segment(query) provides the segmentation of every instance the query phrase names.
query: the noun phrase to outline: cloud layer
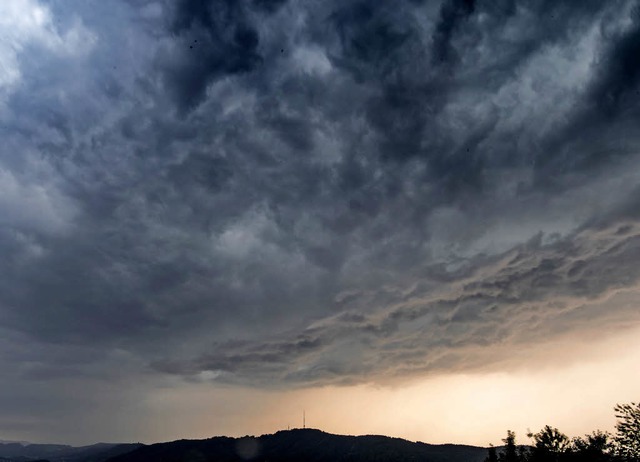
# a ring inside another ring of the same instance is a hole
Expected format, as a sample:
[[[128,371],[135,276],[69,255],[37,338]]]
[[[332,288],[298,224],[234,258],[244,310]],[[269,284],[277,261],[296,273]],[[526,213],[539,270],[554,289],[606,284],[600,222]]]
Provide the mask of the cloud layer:
[[[638,322],[638,315],[621,306],[595,310],[588,307],[621,291],[635,292],[640,274],[637,263],[640,250],[639,185],[640,17],[632,1],[313,1],[255,0],[103,2],[14,0],[3,3],[2,29],[0,89],[0,327],[3,331],[0,365],[9,372],[0,385],[5,391],[23,384],[73,377],[125,377],[141,374],[177,374],[191,380],[271,387],[380,382],[418,375],[492,367],[507,361],[509,349],[601,327],[605,331]]]

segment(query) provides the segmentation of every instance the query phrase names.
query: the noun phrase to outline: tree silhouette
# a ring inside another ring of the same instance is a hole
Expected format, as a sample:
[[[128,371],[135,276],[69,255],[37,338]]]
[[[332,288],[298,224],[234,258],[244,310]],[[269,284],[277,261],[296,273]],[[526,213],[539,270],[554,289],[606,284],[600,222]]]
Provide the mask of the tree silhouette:
[[[556,428],[547,425],[539,432],[535,434],[529,433],[528,436],[533,438],[535,445],[531,453],[531,459],[536,462],[558,462],[563,454],[567,453],[570,449],[570,439]]]
[[[499,459],[498,457],[499,462],[521,462],[522,460],[521,454],[519,454],[518,449],[516,445],[516,439],[515,432],[507,429],[507,437],[501,440],[505,443],[504,450],[500,452]]]
[[[640,403],[632,402],[627,404],[618,404],[614,407],[615,415],[617,419],[615,435],[600,431],[595,431],[590,434],[570,440],[567,436],[554,427],[547,425],[538,433],[528,433],[529,438],[533,438],[534,447],[517,446],[514,432],[507,429],[507,437],[502,440],[505,445],[498,455],[493,445],[489,449],[489,453],[484,462],[640,462]]]
[[[614,442],[618,456],[624,460],[630,462],[640,462],[640,403],[632,402],[628,404],[618,404],[614,407],[615,415],[618,420],[616,427],[616,433],[614,438]]]
[[[607,462],[613,460],[613,445],[611,441],[611,434],[604,432],[598,430],[589,435],[586,435],[585,438],[575,438],[572,442],[572,451],[575,453],[573,459],[578,461],[593,462]]]
[[[488,454],[484,462],[498,462],[498,457],[497,452],[495,447],[491,444],[488,449]]]

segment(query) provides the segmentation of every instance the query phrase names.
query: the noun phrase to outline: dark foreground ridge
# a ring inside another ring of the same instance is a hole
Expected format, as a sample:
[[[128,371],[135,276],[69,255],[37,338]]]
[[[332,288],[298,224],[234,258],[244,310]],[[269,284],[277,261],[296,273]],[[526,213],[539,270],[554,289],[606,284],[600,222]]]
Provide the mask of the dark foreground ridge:
[[[424,462],[481,462],[485,459],[487,452],[486,448],[454,444],[434,445],[383,436],[350,436],[336,435],[313,429],[295,429],[257,437],[244,437],[240,438],[218,437],[202,440],[183,440],[140,447],[134,451],[112,458],[108,462],[309,462],[405,462],[409,461]]]

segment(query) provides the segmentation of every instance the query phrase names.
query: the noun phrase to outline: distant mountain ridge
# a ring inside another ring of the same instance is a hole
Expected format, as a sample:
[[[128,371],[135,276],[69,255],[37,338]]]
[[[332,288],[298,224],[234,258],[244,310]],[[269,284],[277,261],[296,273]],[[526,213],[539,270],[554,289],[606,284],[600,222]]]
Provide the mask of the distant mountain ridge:
[[[19,442],[12,442],[10,443],[0,443],[0,462],[33,462],[41,460],[46,460],[52,462],[103,462],[111,458],[141,447],[142,445],[138,443],[130,444],[122,444],[100,443],[87,446],[75,447],[67,445],[55,444],[34,444]]]
[[[313,429],[295,429],[254,437],[233,438],[229,437],[217,437],[201,440],[181,440],[144,446],[111,459],[107,462],[483,462],[487,454],[487,448],[464,445],[447,444],[437,445],[415,442],[384,436],[352,436],[336,435]]]

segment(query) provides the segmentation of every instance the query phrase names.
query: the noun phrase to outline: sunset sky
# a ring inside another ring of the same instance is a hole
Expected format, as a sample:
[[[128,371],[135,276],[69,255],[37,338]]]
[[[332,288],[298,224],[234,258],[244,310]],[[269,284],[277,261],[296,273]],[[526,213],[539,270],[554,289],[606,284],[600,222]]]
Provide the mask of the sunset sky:
[[[640,400],[640,8],[636,0],[0,0],[0,440],[71,443],[156,441],[266,433],[301,425],[304,410],[310,427],[343,434],[383,434],[434,443],[498,444],[510,428],[526,443],[525,433],[550,423],[571,436],[614,428],[614,404]]]

